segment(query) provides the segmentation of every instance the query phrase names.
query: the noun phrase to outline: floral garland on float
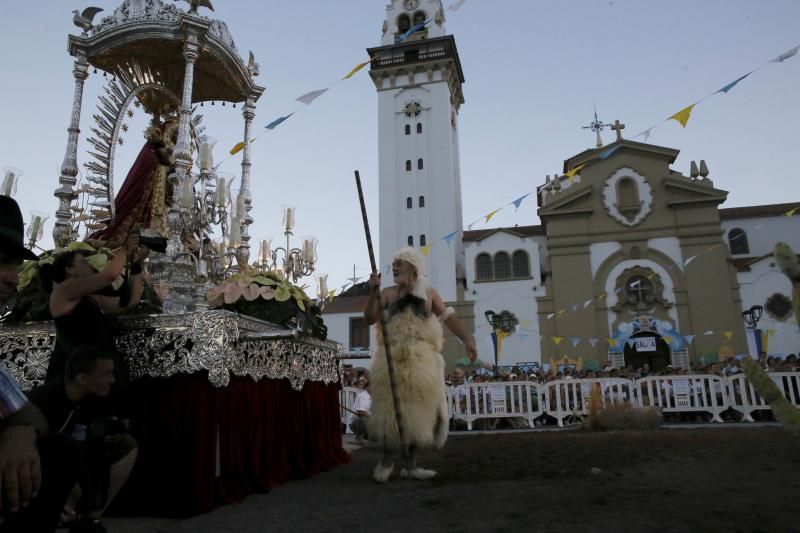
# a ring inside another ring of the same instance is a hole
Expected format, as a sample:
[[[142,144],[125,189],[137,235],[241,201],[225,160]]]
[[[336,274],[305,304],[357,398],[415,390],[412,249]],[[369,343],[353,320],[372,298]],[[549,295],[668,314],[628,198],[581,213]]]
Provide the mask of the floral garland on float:
[[[311,300],[302,287],[297,286],[284,279],[280,274],[273,271],[261,272],[245,266],[245,269],[208,290],[207,296],[209,307],[228,310],[283,326],[324,341],[327,337],[327,329],[321,316],[321,308]]]
[[[101,271],[113,255],[113,251],[105,246],[95,247],[85,242],[71,242],[66,248],[58,251],[50,250],[41,253],[38,260],[25,261],[19,266],[17,292],[7,303],[0,317],[1,323],[17,323],[37,321],[47,321],[52,319],[49,312],[49,292],[45,290],[40,275],[41,268],[45,265],[52,264],[59,255],[69,252],[76,252],[82,255],[90,266],[96,271]],[[158,314],[163,312],[162,303],[157,293],[148,282],[145,286],[140,303],[127,309],[122,315],[148,314]],[[111,296],[119,294],[126,282],[125,277],[121,276],[102,294]]]

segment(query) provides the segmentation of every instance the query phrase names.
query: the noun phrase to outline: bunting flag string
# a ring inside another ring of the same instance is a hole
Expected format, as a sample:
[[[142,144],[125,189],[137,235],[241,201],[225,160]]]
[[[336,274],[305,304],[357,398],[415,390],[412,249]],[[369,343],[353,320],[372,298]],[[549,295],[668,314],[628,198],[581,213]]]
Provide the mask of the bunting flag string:
[[[511,202],[511,204],[513,204],[515,208],[515,212],[518,210],[523,200],[533,193],[529,192]]]
[[[790,49],[771,60],[764,63],[758,67],[726,84],[721,88],[707,95],[690,105],[685,107],[676,113],[641,132],[635,135],[633,138],[643,137],[645,142],[649,139],[652,130],[671,120],[676,120],[684,129],[689,120],[694,107],[711,97],[717,94],[727,94],[741,82],[753,74],[771,63],[781,63],[797,55],[800,45]]]

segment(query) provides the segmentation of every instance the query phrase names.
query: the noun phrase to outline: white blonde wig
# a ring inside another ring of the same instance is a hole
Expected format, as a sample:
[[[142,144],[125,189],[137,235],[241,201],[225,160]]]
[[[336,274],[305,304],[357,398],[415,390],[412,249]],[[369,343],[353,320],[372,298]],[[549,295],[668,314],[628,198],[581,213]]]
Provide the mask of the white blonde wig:
[[[425,275],[425,261],[423,256],[412,247],[404,247],[397,251],[393,257],[393,261],[398,260],[403,261],[413,266],[416,270],[417,274],[417,278],[412,294],[424,300],[428,301],[428,290],[429,284]]]

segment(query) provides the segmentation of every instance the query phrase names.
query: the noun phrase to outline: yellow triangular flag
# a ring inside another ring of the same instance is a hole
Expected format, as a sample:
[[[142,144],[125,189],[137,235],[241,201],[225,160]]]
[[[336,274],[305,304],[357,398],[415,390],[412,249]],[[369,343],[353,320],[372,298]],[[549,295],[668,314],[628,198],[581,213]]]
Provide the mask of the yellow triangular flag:
[[[566,309],[561,309],[563,310],[559,310],[557,314],[559,315],[557,316],[561,316],[564,313]]]
[[[693,108],[697,104],[695,103],[683,109],[670,117],[668,119],[675,119],[685,128],[688,122]]]
[[[239,152],[244,148],[245,144],[244,142],[239,142],[229,151],[230,155],[234,155]]]
[[[602,300],[602,299],[606,298],[606,293],[604,292],[597,297],[598,300]]]
[[[654,272],[654,273],[649,274],[647,277],[648,280],[651,280],[657,276],[658,276],[658,274]]]
[[[788,211],[784,214],[786,217],[791,217],[793,216],[795,212],[797,212],[800,207],[796,207]]]
[[[493,216],[503,208],[499,208],[501,209],[497,209],[485,215],[485,223],[488,223]]]
[[[673,339],[672,338],[671,336],[663,336],[662,338],[667,344],[671,344]]]
[[[421,252],[424,254],[422,255],[428,256],[430,251],[430,245],[426,245],[421,247]]]
[[[552,339],[555,345],[558,346],[559,344],[563,339],[563,337],[557,336],[553,336]]]
[[[341,79],[345,80],[350,78],[356,73],[371,62],[369,60],[359,64],[350,71],[346,76]]]
[[[607,339],[607,340],[610,347],[615,347],[618,341],[612,338]]]
[[[566,172],[564,176],[567,176],[571,181],[577,173],[583,168],[587,165],[584,163]]]
[[[731,331],[725,331],[723,332],[725,336],[729,341],[730,339],[731,341],[733,332]]]

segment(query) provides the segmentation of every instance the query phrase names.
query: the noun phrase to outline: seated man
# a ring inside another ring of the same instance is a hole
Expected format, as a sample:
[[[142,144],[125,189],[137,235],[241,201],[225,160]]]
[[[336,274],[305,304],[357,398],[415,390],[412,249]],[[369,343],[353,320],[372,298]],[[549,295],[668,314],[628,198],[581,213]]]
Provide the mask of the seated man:
[[[70,533],[87,532],[105,532],[98,519],[126,481],[134,465],[137,454],[137,443],[126,431],[123,421],[113,416],[107,398],[114,381],[114,362],[112,354],[93,346],[81,346],[67,359],[65,377],[49,383],[32,391],[29,398],[43,411],[49,425],[53,430],[69,436],[81,446],[81,456],[78,483],[65,510],[71,518],[73,507],[81,517],[70,529]]]
[[[6,514],[0,526],[1,532],[50,532],[55,530],[65,501],[77,478],[76,464],[79,450],[67,439],[57,435],[46,436],[46,423],[40,411],[28,401],[16,381],[0,361],[0,514]],[[13,199],[0,195],[0,308],[15,294],[17,285],[17,267],[24,259],[36,259],[35,255],[23,246],[23,222],[19,207]]]
[[[355,444],[364,444],[364,439],[367,435],[367,424],[369,419],[371,407],[371,397],[369,391],[367,390],[368,382],[366,375],[362,375],[358,380],[358,388],[362,390],[356,396],[353,406],[355,413],[351,415],[350,423],[350,427],[355,434]]]

